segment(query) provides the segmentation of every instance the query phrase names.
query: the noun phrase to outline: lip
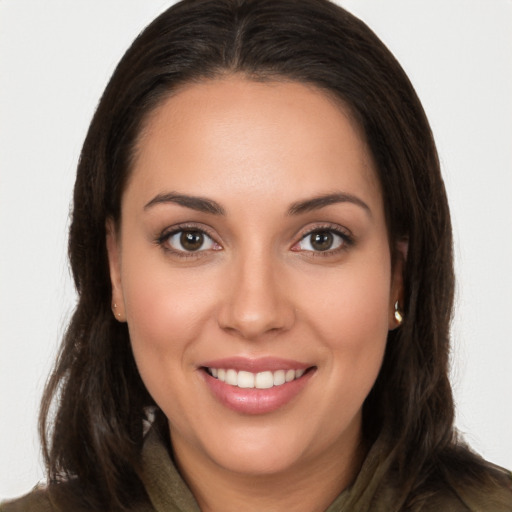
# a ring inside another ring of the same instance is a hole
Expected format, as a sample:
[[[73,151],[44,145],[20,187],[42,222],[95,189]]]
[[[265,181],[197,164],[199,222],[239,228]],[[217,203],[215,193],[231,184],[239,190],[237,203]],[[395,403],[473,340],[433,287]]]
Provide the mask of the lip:
[[[235,357],[204,362],[199,369],[201,376],[212,395],[225,407],[241,414],[254,415],[271,413],[285,406],[297,397],[310,381],[316,370],[315,366],[290,360],[274,358],[267,358],[251,359]],[[233,369],[237,371],[246,371],[254,373],[265,371],[272,371],[294,369],[302,369],[307,370],[301,377],[289,382],[268,389],[242,388],[230,385],[212,376],[207,372],[205,368],[216,368]]]
[[[266,371],[276,371],[281,369],[286,370],[293,369],[295,370],[302,369],[306,370],[314,365],[299,362],[294,360],[271,357],[265,357],[254,359],[239,357],[230,357],[204,362],[199,365],[201,367],[232,369],[239,371],[246,371],[256,373]]]

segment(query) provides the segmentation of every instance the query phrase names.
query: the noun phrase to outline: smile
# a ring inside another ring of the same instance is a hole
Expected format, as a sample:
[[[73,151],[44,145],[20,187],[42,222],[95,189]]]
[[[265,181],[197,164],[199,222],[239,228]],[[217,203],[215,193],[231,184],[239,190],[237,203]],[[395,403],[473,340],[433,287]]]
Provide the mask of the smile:
[[[303,376],[306,370],[304,369],[281,369],[274,371],[264,371],[256,373],[240,370],[208,367],[206,370],[211,376],[231,386],[246,389],[268,389],[291,382]]]
[[[215,399],[224,406],[240,414],[256,415],[270,413],[280,409],[295,401],[297,396],[301,394],[316,373],[318,367],[301,361],[271,357],[249,358],[236,356],[202,362],[198,367],[202,380]]]

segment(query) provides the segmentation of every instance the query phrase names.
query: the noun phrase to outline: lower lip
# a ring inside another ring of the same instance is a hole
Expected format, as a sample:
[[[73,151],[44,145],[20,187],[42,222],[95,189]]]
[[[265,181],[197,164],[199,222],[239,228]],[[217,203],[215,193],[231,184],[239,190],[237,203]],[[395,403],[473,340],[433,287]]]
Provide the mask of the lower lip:
[[[267,389],[245,388],[230,385],[212,376],[204,370],[202,370],[205,382],[213,394],[223,405],[232,410],[244,414],[255,415],[269,413],[277,410],[292,401],[302,390],[315,372],[312,368],[299,378],[287,383]]]

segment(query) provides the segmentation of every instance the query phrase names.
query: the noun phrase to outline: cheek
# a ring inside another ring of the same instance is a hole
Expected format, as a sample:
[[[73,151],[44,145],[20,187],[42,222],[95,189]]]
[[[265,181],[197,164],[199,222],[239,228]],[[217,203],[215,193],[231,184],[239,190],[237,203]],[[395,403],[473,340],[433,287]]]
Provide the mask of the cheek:
[[[143,382],[151,396],[162,409],[168,418],[173,419],[173,423],[180,424],[194,412],[186,401],[191,391],[188,377],[196,371],[196,367],[192,364],[195,345],[211,316],[211,310],[214,299],[204,281],[205,276],[200,272],[174,271],[167,263],[160,260],[143,266],[139,265],[131,275],[124,274],[123,288],[130,339],[135,361]],[[126,261],[126,269],[135,268]]]
[[[326,365],[329,369],[334,395],[331,399],[338,402],[340,407],[347,407],[348,402],[354,410],[359,408],[373,385],[380,369],[387,341],[388,329],[390,286],[390,265],[385,257],[383,260],[363,261],[336,270],[336,275],[325,281],[324,286],[309,286],[308,302],[312,305],[309,311],[309,320],[317,338],[323,341]],[[313,297],[310,290],[315,290]]]
[[[159,365],[173,366],[185,364],[187,349],[198,337],[209,317],[213,302],[213,297],[209,287],[205,285],[205,274],[197,269],[182,269],[177,271],[159,254],[146,254],[146,261],[142,264],[135,251],[125,251],[128,256],[123,263],[123,291],[128,324],[132,346],[140,372],[144,372],[144,366]]]
[[[341,268],[333,272],[321,285],[305,287],[310,305],[310,313],[318,319],[317,326],[324,331],[327,338],[341,349],[356,349],[361,345],[371,344],[375,337],[380,338],[387,336],[389,311],[390,291],[390,269],[385,259],[372,264],[363,262]]]

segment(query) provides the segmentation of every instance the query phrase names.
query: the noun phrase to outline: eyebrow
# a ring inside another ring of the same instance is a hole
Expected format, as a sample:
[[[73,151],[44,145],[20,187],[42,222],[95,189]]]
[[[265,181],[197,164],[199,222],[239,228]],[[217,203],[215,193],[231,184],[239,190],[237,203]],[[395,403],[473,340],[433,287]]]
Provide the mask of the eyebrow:
[[[288,215],[296,215],[320,209],[333,204],[340,203],[346,203],[346,202],[354,204],[362,208],[371,218],[372,214],[370,207],[361,199],[351,194],[343,193],[331,193],[314,197],[310,199],[294,202],[290,207],[288,211]]]
[[[215,201],[206,198],[170,192],[171,193],[159,194],[156,196],[144,206],[144,211],[156,205],[161,204],[172,203],[205,213],[217,215],[225,215],[225,209]],[[356,196],[345,193],[331,193],[292,203],[288,211],[288,215],[298,215],[323,208],[332,204],[349,202],[358,206],[365,210],[371,217],[371,210],[365,202]]]
[[[156,196],[144,206],[144,211],[156,205],[161,204],[172,203],[201,212],[217,215],[225,215],[225,210],[216,202],[210,199],[171,192],[170,193],[160,194]]]

